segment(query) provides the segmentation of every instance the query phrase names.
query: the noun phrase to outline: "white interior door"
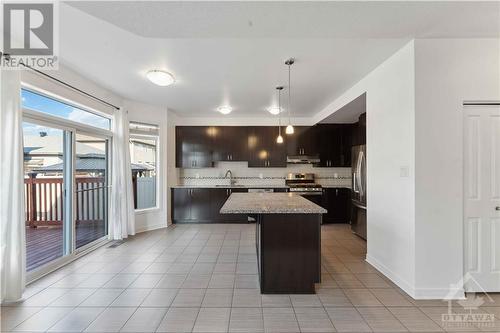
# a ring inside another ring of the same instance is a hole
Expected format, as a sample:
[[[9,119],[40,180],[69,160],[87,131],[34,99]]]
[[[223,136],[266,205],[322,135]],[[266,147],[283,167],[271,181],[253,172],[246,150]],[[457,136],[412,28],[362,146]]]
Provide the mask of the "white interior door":
[[[464,227],[465,261],[464,265],[466,274],[465,285],[466,291],[473,291],[500,292],[500,106],[488,106],[465,106],[464,111]]]

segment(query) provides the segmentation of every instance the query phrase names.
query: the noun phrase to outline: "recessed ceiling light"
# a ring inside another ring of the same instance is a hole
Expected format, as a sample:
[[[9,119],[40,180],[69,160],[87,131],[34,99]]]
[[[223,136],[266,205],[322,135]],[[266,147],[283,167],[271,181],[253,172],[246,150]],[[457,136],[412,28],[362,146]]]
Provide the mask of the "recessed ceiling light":
[[[228,105],[224,106],[221,106],[217,108],[217,111],[223,114],[228,114],[232,112],[232,110],[231,106],[227,106]]]
[[[268,108],[268,112],[269,112],[274,115],[278,115],[280,112],[280,108],[276,106],[274,107],[272,107]],[[283,109],[281,109],[281,112],[283,112]]]
[[[174,76],[170,73],[162,70],[150,70],[146,75],[147,78],[153,83],[160,86],[167,86],[172,84],[176,81],[175,80]]]

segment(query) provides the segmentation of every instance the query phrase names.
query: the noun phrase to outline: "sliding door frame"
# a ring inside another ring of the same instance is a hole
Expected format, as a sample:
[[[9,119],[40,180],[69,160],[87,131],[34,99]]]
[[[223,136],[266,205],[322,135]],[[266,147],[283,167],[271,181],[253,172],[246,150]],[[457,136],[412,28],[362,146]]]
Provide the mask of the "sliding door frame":
[[[26,273],[26,280],[28,284],[46,275],[103,245],[109,241],[109,210],[110,186],[112,159],[112,131],[93,127],[71,121],[58,117],[23,108],[23,122],[27,122],[59,129],[64,131],[64,164],[69,163],[69,165],[63,173],[64,177],[65,203],[69,202],[64,214],[63,221],[63,256],[54,260],[31,271]],[[85,134],[106,140],[107,148],[107,161],[106,180],[107,184],[106,195],[106,235],[96,240],[77,249],[76,246],[76,176],[76,134]],[[68,201],[65,193],[71,193],[71,199]],[[68,155],[67,150],[70,150]]]
[[[96,244],[104,241],[108,241],[109,231],[109,200],[111,192],[110,180],[111,176],[112,144],[112,136],[109,134],[106,135],[92,131],[79,130],[77,129],[74,135],[73,142],[75,151],[74,158],[76,164],[76,135],[79,134],[86,135],[105,140],[106,144],[106,170],[105,174],[106,180],[106,210],[104,211],[104,215],[106,223],[106,234],[103,236],[79,248],[76,247],[76,211],[74,212],[72,222],[73,238],[75,241],[72,243],[73,247],[72,252],[76,254],[83,252],[91,248]],[[77,198],[75,189],[73,190],[73,207],[76,207],[76,202]],[[76,190],[76,169],[75,171],[75,177],[72,179]]]

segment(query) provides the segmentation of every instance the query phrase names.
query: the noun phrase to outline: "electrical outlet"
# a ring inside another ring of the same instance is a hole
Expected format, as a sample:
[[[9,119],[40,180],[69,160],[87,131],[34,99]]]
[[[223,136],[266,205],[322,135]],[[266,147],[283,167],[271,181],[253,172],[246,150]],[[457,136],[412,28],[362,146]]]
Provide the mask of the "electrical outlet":
[[[409,166],[401,166],[400,169],[400,177],[404,178],[408,178],[410,175],[410,170]]]

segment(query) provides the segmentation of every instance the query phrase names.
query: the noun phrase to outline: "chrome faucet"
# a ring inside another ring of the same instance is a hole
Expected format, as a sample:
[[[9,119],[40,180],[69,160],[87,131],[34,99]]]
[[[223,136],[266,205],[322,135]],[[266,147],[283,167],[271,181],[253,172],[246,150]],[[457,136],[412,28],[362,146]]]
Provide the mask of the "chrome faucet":
[[[233,175],[231,170],[228,169],[225,174],[224,178],[227,178],[229,174],[230,186],[231,186],[235,185],[236,181],[233,179]]]

